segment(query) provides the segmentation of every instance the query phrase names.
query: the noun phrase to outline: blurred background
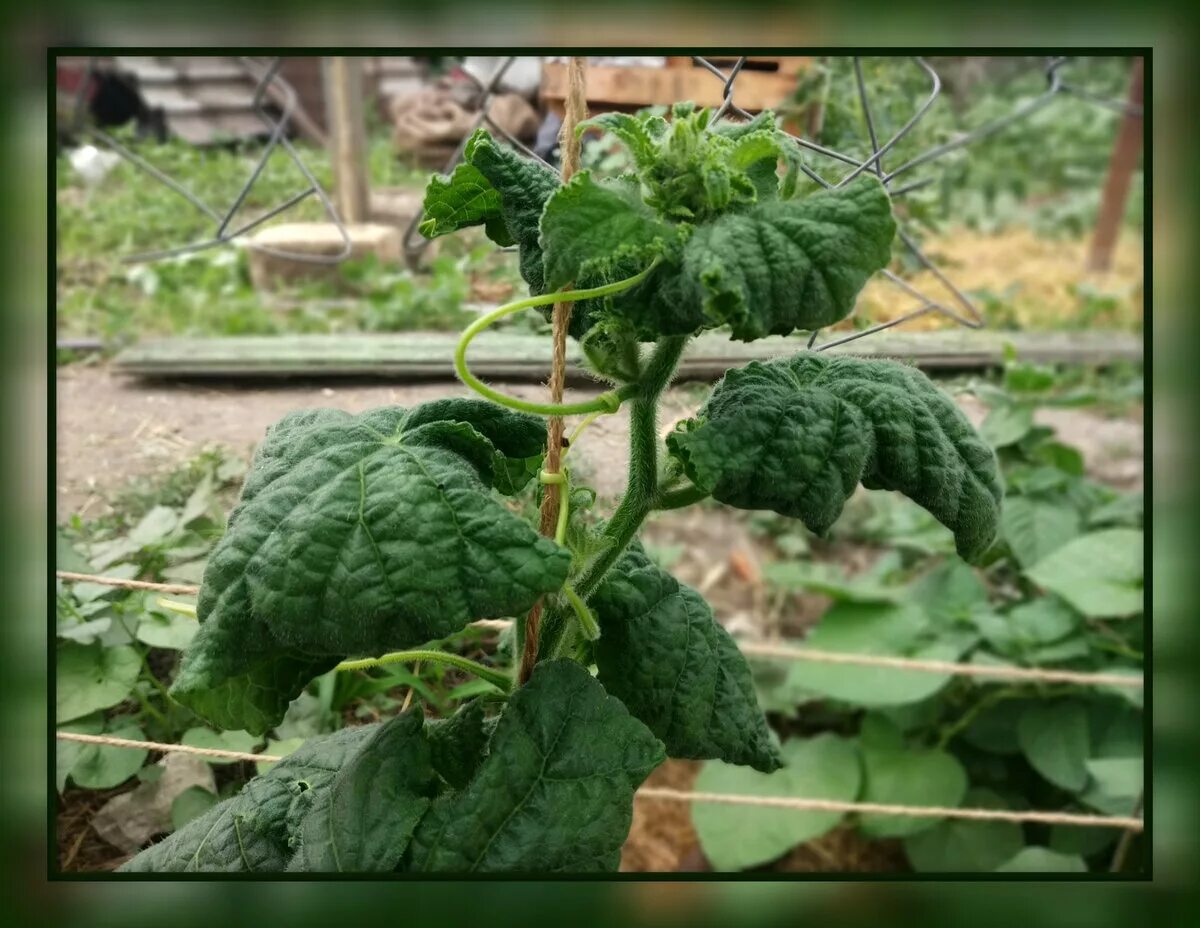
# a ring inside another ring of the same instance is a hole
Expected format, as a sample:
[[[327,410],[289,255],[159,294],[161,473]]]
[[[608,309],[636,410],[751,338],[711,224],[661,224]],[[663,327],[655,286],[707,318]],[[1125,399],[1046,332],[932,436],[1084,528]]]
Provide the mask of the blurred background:
[[[235,57],[94,55],[56,60],[51,94],[9,114],[14,155],[30,179],[48,162],[56,222],[52,369],[28,380],[10,422],[26,434],[38,434],[37,376],[54,389],[54,458],[12,458],[32,487],[54,465],[53,507],[21,499],[29,524],[47,523],[59,567],[194,583],[264,427],[290,408],[328,404],[353,410],[459,392],[430,362],[477,311],[521,294],[514,259],[479,240],[424,244],[409,230],[427,174],[444,169],[504,58],[492,55],[362,56],[357,166],[331,156],[328,79],[319,60],[287,55],[280,72],[296,90],[304,115],[288,124],[294,151],[345,216],[354,253],[336,264],[280,259],[235,244],[134,263],[139,253],[188,246],[212,233],[211,219],[117,154],[111,139],[224,211],[265,151],[265,124],[252,110],[255,75]],[[1000,450],[1009,492],[1029,524],[1007,524],[993,561],[980,572],[964,567],[923,512],[880,494],[861,494],[829,540],[817,540],[775,518],[733,516],[714,507],[655,521],[647,532],[653,556],[707,596],[735,635],[811,642],[849,616],[886,630],[900,609],[922,615],[919,634],[896,644],[896,653],[1086,669],[1149,669],[1150,617],[1140,606],[1147,467],[1148,427],[1158,423],[1159,466],[1183,467],[1185,440],[1168,443],[1170,383],[1144,416],[1147,316],[1142,244],[1153,228],[1156,269],[1187,249],[1185,197],[1161,194],[1172,146],[1152,148],[1161,210],[1145,216],[1151,150],[1120,156],[1121,131],[1137,111],[1133,57],[1077,54],[1062,73],[1076,89],[1008,128],[912,174],[928,183],[904,198],[905,227],[931,262],[984,317],[980,334],[933,314],[846,346],[922,359]],[[943,757],[957,771],[947,793],[908,797],[914,802],[1133,813],[1141,795],[1143,702],[1122,691],[1017,692],[940,678],[900,681],[856,670],[824,680],[809,667],[761,664],[758,691],[776,730],[818,773],[787,793],[820,795],[823,747],[831,737],[912,765]],[[639,801],[625,871],[906,874],[950,870],[1042,869],[1182,873],[1192,801],[1184,779],[1171,780],[1169,763],[1189,750],[1183,679],[1154,689],[1162,768],[1146,800],[1155,838],[1120,846],[1118,833],[893,823],[798,815],[795,828],[763,846],[752,818]],[[173,741],[214,737],[157,696],[188,633],[154,598],[59,583],[49,604],[55,658],[133,649],[138,673],[58,716],[64,726]],[[137,837],[106,830],[114,800],[153,782],[156,756],[40,757],[26,748],[20,781],[5,783],[35,829],[50,766],[54,868],[101,873],[130,854]],[[741,107],[775,109],[796,133],[860,159],[870,151],[849,56],[759,56],[746,69],[762,99],[736,95]],[[897,164],[1035,99],[1046,87],[1042,53],[1035,56],[933,56],[944,94],[889,161]],[[807,909],[864,918],[892,912],[873,889],[725,886],[709,897],[645,885],[595,905],[600,916],[666,921],[735,912],[769,923]],[[436,715],[462,699],[464,679],[420,673],[312,688],[271,748],[390,711],[413,688]],[[554,164],[555,58],[523,56],[494,87],[499,126]],[[1154,648],[1161,673],[1193,638],[1173,620],[1186,605],[1179,566],[1192,533],[1180,486],[1167,517],[1155,519]],[[682,56],[593,56],[590,69],[642,74],[634,99],[593,99],[592,112],[661,106],[659,72],[719,100],[721,82]],[[864,57],[862,68],[881,137],[891,136],[928,92],[928,78],[907,58]],[[286,250],[338,255],[347,246],[312,195],[250,232]],[[298,161],[276,148],[240,206],[235,222],[254,222],[305,187]],[[253,773],[253,765],[201,766],[151,834],[169,830]],[[36,662],[13,666],[10,738],[42,744],[45,711]],[[590,432],[579,463],[604,498],[621,488],[621,422]],[[775,788],[713,765],[672,764],[655,774],[659,785],[770,793]],[[912,296],[884,280],[872,281],[842,336],[912,308]],[[540,319],[520,319],[505,336],[522,369],[513,391],[538,392]],[[1081,756],[1048,761],[1019,732],[1076,725],[1084,719]],[[1143,80],[1159,131],[1181,99],[1157,48]],[[951,305],[955,294],[900,246],[892,271],[919,291]],[[669,397],[664,431],[702,402],[707,375],[700,369]],[[1055,576],[1044,564],[1099,562],[1127,565],[1121,577]],[[136,22],[89,27],[85,17],[74,24],[81,41],[137,40]],[[584,161],[599,173],[622,170],[621,149],[591,138]],[[544,27],[502,20],[503,38],[519,46],[544,41]],[[10,629],[8,644],[42,653],[42,628]],[[1100,604],[1080,593],[1107,579],[1128,596]],[[1080,902],[1080,922],[1121,911],[1093,896]],[[563,886],[543,899],[569,912],[583,896]],[[494,656],[502,642],[462,639],[463,653]],[[1129,178],[1118,206],[1104,196],[1115,172]],[[1172,375],[1171,353],[1156,351],[1150,378]],[[807,36],[836,37],[836,20],[805,23]],[[302,911],[274,895],[257,898],[254,909]],[[31,222],[41,208],[33,183],[20,189]],[[1171,490],[1169,470],[1153,483],[1157,497]],[[22,298],[42,303],[35,277]],[[697,23],[677,19],[680,42]],[[1159,334],[1179,318],[1159,314]]]

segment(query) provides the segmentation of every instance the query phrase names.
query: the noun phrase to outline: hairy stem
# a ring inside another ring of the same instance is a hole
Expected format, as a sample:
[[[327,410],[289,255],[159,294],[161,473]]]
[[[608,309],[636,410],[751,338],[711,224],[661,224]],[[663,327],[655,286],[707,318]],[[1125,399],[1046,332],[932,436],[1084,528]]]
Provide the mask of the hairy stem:
[[[667,510],[685,507],[701,501],[709,497],[709,492],[691,483],[687,483],[679,486],[665,487],[661,488],[658,495],[656,508],[660,510]]]
[[[433,650],[409,650],[385,654],[377,658],[345,661],[337,665],[335,670],[342,671],[364,669],[395,663],[422,661],[445,664],[470,673],[490,683],[506,693],[511,689],[512,682],[509,676],[504,672],[481,664],[462,656]]]
[[[609,569],[619,558],[647,516],[657,503],[658,446],[657,421],[658,404],[662,393],[671,380],[687,341],[686,335],[661,338],[643,373],[639,388],[630,405],[630,455],[628,480],[625,492],[605,531],[611,543],[589,568],[574,589],[584,600],[593,592]]]

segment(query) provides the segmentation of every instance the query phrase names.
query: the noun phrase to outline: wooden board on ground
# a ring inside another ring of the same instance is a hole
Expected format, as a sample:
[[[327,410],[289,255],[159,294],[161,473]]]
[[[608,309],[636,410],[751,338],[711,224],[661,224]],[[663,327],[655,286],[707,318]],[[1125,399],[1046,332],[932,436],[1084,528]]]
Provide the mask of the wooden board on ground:
[[[457,333],[415,333],[263,336],[220,338],[170,338],[143,342],[122,352],[115,360],[118,371],[142,377],[171,378],[379,377],[403,381],[454,379],[453,356]],[[1144,342],[1139,334],[1101,331],[1040,333],[958,330],[914,333],[888,332],[833,347],[830,352],[866,357],[890,357],[909,360],[926,370],[960,371],[990,368],[1002,364],[1005,345],[1010,343],[1023,361],[1104,365],[1122,361],[1141,362]],[[550,338],[501,330],[484,335],[470,347],[471,368],[479,377],[501,381],[545,381],[550,373]],[[714,380],[728,368],[750,361],[790,355],[805,349],[805,336],[773,337],[752,343],[733,342],[721,333],[705,333],[691,344],[679,370],[681,379]],[[568,344],[568,380],[577,384],[592,379],[582,365],[577,343]]]

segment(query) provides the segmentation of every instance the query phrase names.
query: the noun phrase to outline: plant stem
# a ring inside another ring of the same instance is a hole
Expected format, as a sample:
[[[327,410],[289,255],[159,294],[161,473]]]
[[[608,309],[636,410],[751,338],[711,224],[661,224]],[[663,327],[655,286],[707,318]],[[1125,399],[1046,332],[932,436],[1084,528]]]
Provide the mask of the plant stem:
[[[660,489],[658,496],[656,508],[660,510],[667,510],[685,507],[701,501],[709,497],[710,493],[693,484],[689,483],[681,486]]]
[[[496,391],[481,381],[470,371],[466,361],[466,352],[471,341],[480,333],[499,320],[528,308],[602,297],[619,293],[640,283],[654,270],[658,263],[656,258],[646,269],[629,278],[590,289],[552,292],[506,304],[478,319],[464,330],[455,351],[454,361],[457,375],[474,391],[499,404],[519,411],[548,416],[560,416],[598,412],[616,412],[622,402],[635,394],[637,385],[627,385],[604,393],[589,401],[571,404],[534,403]]]
[[[376,658],[346,661],[337,665],[335,670],[342,671],[365,669],[400,662],[426,661],[449,665],[477,676],[507,693],[511,689],[512,681],[506,673],[486,666],[461,656],[433,650],[410,650],[389,653]]]
[[[575,586],[577,594],[585,600],[593,592],[609,569],[620,557],[648,514],[657,504],[658,445],[657,422],[658,403],[662,393],[671,380],[687,341],[687,336],[672,336],[660,339],[645,369],[630,407],[630,454],[628,482],[620,504],[609,521],[604,534],[613,542],[595,561]]]

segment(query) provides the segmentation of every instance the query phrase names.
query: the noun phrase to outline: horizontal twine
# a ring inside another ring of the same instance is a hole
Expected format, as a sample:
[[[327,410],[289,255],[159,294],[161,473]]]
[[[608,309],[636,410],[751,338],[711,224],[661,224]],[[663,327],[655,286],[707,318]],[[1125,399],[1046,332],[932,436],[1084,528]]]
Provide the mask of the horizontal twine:
[[[826,651],[788,646],[768,642],[738,641],[739,647],[747,655],[798,661],[888,668],[908,671],[989,679],[1047,683],[1062,683],[1089,686],[1110,686],[1137,689],[1145,688],[1142,675],[1105,673],[1089,673],[1057,669],[993,666],[887,656]],[[194,586],[152,583],[56,571],[59,578],[141,589],[148,589],[185,595],[197,593],[199,588]],[[501,630],[511,627],[509,620],[480,620],[470,624],[476,627]]]
[[[1018,811],[928,806],[913,806],[791,797],[775,797],[688,791],[656,787],[641,787],[634,796],[639,799],[664,801],[712,803],[784,809],[788,810],[891,815],[927,818],[949,818],[986,821],[1031,822],[1088,827],[1108,827],[1140,832],[1143,828],[1143,821],[1137,817],[1110,816],[1034,811]],[[60,731],[56,733],[58,739],[113,747],[181,753],[255,762],[276,762],[285,758],[278,756],[154,742]]]

